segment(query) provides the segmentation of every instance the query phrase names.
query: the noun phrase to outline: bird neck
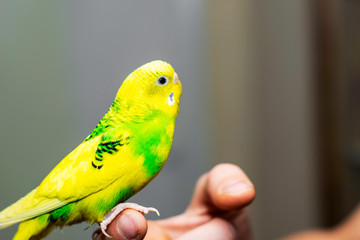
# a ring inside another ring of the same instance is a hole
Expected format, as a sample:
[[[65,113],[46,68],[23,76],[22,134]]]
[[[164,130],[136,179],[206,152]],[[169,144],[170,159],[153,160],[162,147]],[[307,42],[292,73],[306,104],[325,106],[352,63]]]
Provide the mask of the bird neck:
[[[127,123],[131,122],[138,123],[146,121],[153,118],[157,116],[165,118],[171,118],[171,116],[159,110],[155,109],[149,104],[144,102],[132,101],[123,101],[115,99],[107,114],[103,117],[106,118],[113,119],[113,121],[118,121],[121,123]]]

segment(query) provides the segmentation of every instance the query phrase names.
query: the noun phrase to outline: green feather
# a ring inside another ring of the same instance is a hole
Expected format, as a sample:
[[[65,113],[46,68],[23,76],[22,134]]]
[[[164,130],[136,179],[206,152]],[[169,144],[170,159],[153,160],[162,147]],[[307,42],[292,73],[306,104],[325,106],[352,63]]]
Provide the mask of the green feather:
[[[69,204],[68,204],[51,212],[50,216],[50,220],[53,222],[55,222],[59,220],[66,221],[71,210],[73,204],[71,203]]]

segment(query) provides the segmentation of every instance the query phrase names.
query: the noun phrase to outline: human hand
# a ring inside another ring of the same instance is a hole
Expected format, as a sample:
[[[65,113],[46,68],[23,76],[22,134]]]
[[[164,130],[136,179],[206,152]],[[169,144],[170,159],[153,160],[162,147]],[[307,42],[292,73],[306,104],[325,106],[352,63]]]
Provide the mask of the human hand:
[[[329,229],[321,229],[309,230],[291,235],[284,238],[281,240],[351,240],[360,239],[360,204],[350,215],[345,221],[334,227]]]
[[[252,238],[250,222],[245,207],[255,198],[255,190],[253,185],[246,175],[240,168],[235,165],[229,164],[219,164],[209,172],[200,177],[196,185],[192,200],[186,211],[182,214],[177,216],[162,220],[147,222],[144,216],[139,212],[132,210],[126,210],[117,216],[115,220],[109,225],[107,233],[112,236],[112,240],[142,239],[151,240],[190,239],[209,239],[214,240],[219,239],[223,240],[240,239],[248,240]],[[100,228],[93,233],[93,240],[102,240],[109,239],[101,233]]]

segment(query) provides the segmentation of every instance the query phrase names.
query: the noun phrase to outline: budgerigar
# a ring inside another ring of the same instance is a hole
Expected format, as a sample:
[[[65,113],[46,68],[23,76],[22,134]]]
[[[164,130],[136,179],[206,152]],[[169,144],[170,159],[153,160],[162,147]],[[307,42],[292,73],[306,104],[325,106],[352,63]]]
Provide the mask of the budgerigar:
[[[118,92],[114,101],[108,111],[88,137],[56,166],[42,182],[38,187],[0,213],[0,229],[22,221],[14,238],[16,240],[41,239],[57,226],[62,226],[87,221],[91,224],[97,222],[101,223],[101,228],[105,235],[107,226],[115,217],[118,213],[127,208],[132,208],[145,213],[158,210],[151,208],[146,208],[135,204],[123,202],[142,189],[159,173],[166,161],[171,148],[176,118],[178,113],[182,87],[177,75],[171,65],[165,62],[157,60],[148,63],[135,70],[125,79]]]

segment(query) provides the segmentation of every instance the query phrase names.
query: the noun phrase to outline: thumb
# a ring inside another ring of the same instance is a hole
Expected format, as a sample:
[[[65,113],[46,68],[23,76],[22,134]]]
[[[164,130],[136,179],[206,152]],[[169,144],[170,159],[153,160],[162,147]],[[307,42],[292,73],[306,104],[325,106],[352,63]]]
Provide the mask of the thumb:
[[[144,216],[139,212],[131,209],[127,209],[118,215],[109,225],[106,231],[112,238],[112,240],[143,240],[147,232],[148,227],[147,222]],[[99,228],[93,235],[93,240],[105,240],[110,239],[103,235]]]
[[[197,209],[203,209],[208,212],[219,210],[238,210],[243,208],[253,201],[255,194],[255,190],[253,184],[247,176],[238,166],[231,164],[219,164],[213,168],[210,172],[204,175],[199,179],[194,192],[193,198],[187,210],[188,212]]]

